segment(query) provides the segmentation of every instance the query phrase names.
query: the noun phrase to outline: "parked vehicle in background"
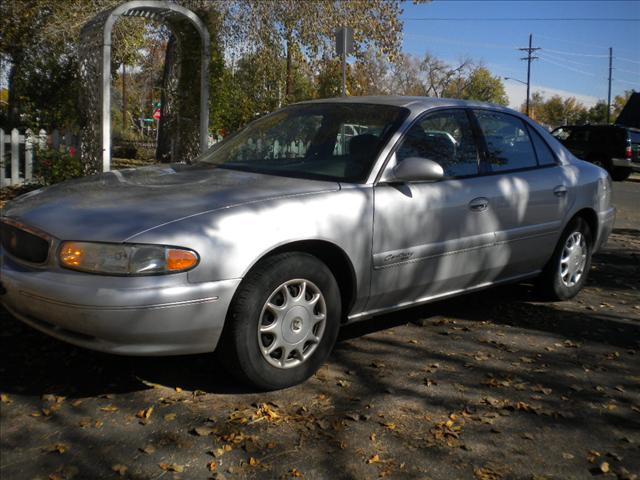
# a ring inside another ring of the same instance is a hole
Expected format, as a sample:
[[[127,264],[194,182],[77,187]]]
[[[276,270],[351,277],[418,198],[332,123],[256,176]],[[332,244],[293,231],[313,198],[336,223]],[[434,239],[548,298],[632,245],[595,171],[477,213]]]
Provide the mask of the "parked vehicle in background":
[[[552,131],[552,135],[566,146],[577,157],[605,168],[610,174],[613,180],[620,181],[627,179],[633,170],[640,171],[640,130],[618,125],[583,125],[579,126],[565,126],[559,127]]]
[[[606,241],[614,222],[610,179],[605,170],[576,158],[539,125],[515,111],[483,103],[416,97],[358,97],[305,102],[287,107],[255,121],[211,148],[192,165],[179,164],[109,172],[31,192],[10,203],[1,218],[0,300],[14,316],[49,335],[85,347],[118,354],[165,355],[219,351],[218,359],[237,377],[266,390],[298,384],[314,373],[329,355],[341,325],[383,313],[509,282],[534,279],[547,299],[567,299],[575,296],[586,282],[592,255]],[[348,148],[336,150],[336,144],[348,141]]]

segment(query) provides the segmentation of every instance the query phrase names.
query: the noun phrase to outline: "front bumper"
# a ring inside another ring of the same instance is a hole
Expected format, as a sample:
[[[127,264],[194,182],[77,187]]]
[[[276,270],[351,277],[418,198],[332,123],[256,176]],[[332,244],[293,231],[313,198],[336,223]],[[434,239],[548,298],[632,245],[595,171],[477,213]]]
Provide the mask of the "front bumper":
[[[229,304],[241,279],[189,284],[186,274],[139,277],[118,277],[87,274],[62,269],[30,267],[6,255],[0,250],[0,274],[4,293],[0,294],[0,301],[11,314],[31,326],[51,336],[85,348],[116,354],[131,355],[172,355],[209,352],[214,350],[220,337]]]

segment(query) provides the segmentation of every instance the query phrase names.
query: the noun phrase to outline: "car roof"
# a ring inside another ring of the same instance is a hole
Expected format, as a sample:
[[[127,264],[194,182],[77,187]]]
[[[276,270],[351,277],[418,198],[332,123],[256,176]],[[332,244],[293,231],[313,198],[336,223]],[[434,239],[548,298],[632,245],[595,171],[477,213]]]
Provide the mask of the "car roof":
[[[311,100],[297,103],[300,104],[335,103],[353,103],[396,106],[407,108],[414,111],[421,111],[437,107],[475,107],[488,108],[510,112],[514,111],[503,106],[484,102],[446,98],[441,98],[414,96],[350,96]]]

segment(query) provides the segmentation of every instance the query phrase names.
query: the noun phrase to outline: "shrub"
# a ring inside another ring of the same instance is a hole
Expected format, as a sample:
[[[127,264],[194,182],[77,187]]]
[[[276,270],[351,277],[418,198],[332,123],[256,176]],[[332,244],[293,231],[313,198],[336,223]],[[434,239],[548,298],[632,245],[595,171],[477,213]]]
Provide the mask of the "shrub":
[[[36,160],[34,168],[34,173],[39,183],[48,185],[83,176],[87,174],[86,167],[81,161],[78,155],[73,151],[69,152],[52,149],[38,149],[36,152]]]

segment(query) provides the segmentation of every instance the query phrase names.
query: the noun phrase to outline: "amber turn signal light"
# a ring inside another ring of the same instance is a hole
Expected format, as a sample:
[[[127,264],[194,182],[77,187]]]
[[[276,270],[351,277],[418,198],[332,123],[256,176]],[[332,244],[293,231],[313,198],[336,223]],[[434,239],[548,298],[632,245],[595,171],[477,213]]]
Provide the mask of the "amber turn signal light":
[[[60,260],[63,265],[71,267],[78,266],[82,263],[83,251],[80,245],[72,242],[65,242],[60,252],[59,256]]]
[[[169,271],[180,271],[189,269],[197,265],[198,259],[195,253],[190,251],[178,249],[168,249],[166,259],[166,269]]]

